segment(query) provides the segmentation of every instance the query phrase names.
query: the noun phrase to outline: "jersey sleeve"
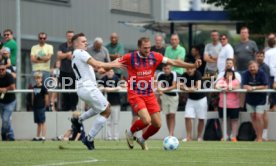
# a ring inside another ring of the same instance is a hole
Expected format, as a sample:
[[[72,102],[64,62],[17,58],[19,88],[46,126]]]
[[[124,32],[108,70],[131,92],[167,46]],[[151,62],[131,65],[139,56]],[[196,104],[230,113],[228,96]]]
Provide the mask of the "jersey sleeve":
[[[125,55],[119,59],[119,62],[124,63],[122,64],[128,65],[130,61],[130,58],[131,54],[129,53]]]
[[[88,58],[92,58],[91,57],[88,53],[88,52],[83,50],[79,50],[79,54],[80,52],[81,56],[79,56],[81,60],[81,61],[86,62],[90,59]]]
[[[159,53],[155,52],[154,51],[154,55],[156,59],[156,68],[159,64],[163,63],[166,64],[168,59],[169,58],[165,57]]]

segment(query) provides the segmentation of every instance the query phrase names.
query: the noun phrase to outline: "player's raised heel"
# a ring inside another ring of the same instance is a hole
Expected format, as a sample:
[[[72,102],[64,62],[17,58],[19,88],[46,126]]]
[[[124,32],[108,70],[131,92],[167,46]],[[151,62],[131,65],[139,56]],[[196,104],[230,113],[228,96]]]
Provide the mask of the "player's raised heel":
[[[141,146],[142,150],[148,150],[148,147],[145,141],[143,143],[140,139],[136,139],[136,142]]]
[[[84,137],[82,140],[82,144],[83,142],[84,146],[85,144],[89,151],[90,150],[94,150],[95,149],[94,145],[94,141],[89,141],[88,142],[87,137]]]
[[[126,129],[125,133],[127,144],[130,149],[133,149],[134,145],[134,142],[135,138],[136,137],[132,136],[129,135],[127,130]]]

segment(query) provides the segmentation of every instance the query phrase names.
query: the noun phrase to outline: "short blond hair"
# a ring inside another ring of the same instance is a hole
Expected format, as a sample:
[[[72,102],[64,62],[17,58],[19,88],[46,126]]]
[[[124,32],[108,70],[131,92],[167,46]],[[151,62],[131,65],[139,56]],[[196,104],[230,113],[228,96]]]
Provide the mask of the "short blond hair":
[[[79,118],[80,114],[81,115],[80,111],[75,111],[72,113],[72,117],[75,118]]]
[[[39,71],[35,72],[34,75],[35,78],[38,77],[42,78],[43,77],[43,73]]]

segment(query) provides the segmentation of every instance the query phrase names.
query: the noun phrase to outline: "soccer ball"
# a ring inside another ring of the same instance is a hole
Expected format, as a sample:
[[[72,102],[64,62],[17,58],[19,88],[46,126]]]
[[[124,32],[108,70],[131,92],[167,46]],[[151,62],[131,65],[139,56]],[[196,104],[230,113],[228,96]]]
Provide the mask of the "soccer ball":
[[[168,136],[164,138],[163,143],[163,149],[166,150],[176,150],[178,148],[179,144],[179,142],[177,138],[173,136]]]

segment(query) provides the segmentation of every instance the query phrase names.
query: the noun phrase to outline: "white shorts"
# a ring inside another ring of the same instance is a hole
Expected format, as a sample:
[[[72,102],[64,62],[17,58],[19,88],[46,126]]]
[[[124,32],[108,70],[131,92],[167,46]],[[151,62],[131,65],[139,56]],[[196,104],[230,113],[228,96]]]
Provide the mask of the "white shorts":
[[[247,103],[246,102],[246,106],[247,112],[252,113],[256,113],[263,114],[265,112],[266,106],[267,105],[260,105],[254,106]]]
[[[109,104],[109,103],[106,98],[102,93],[96,86],[92,85],[93,86],[86,86],[80,87],[77,89],[77,93],[80,98],[81,99],[90,106],[91,106],[95,113],[100,113],[104,111],[105,111]]]
[[[195,118],[197,117],[199,119],[206,119],[207,117],[207,110],[208,108],[207,99],[205,96],[204,98],[197,100],[193,100],[188,98],[185,108],[185,113],[184,117],[187,118]]]
[[[176,112],[178,108],[179,101],[179,97],[178,95],[176,96],[171,96],[164,94],[160,96],[161,101],[162,103],[161,102],[162,111],[164,114],[175,113],[176,113]]]

